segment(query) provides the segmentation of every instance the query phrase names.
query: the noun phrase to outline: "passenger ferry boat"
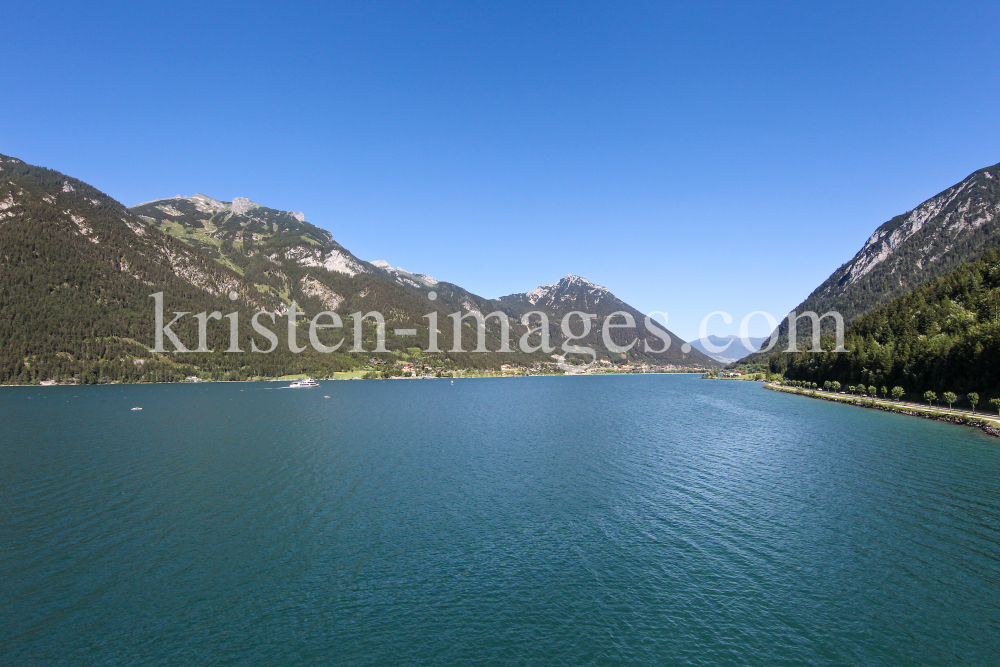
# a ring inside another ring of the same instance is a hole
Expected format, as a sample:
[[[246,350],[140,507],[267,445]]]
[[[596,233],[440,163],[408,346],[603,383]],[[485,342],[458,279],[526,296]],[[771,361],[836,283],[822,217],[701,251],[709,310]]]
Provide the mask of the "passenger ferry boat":
[[[302,380],[292,382],[287,388],[302,388],[319,387],[320,385],[315,381],[311,378],[308,377]]]

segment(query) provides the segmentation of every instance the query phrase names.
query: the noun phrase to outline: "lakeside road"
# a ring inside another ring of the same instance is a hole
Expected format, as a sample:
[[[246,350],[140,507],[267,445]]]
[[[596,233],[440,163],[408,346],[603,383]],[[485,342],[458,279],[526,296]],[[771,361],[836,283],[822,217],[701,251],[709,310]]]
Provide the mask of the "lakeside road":
[[[990,434],[1000,436],[1000,416],[958,408],[949,408],[933,407],[913,402],[852,395],[826,391],[819,389],[814,390],[795,387],[788,387],[775,383],[764,383],[764,388],[814,398],[839,402],[866,408],[880,408],[898,413],[927,418],[939,418],[951,421],[952,419],[971,426],[985,427]]]

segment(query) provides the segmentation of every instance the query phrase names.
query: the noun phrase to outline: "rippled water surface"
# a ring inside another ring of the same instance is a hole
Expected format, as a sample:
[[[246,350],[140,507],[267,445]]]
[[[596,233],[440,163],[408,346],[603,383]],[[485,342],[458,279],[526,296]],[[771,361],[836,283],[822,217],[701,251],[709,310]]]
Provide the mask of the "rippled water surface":
[[[755,383],[701,381],[692,376],[621,376],[439,381],[324,382],[319,389],[281,390],[273,383],[0,389],[0,665],[437,665],[468,664],[573,665],[997,665],[1000,657],[1000,442],[971,429],[764,391]]]

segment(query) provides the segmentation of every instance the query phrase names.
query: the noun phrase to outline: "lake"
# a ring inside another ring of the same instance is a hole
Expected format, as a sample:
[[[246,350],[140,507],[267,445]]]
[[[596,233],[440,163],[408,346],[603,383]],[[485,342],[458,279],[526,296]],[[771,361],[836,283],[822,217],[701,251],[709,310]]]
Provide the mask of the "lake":
[[[758,383],[709,381],[678,375],[487,379],[323,382],[321,388],[288,390],[275,383],[0,388],[0,664],[9,665],[762,665],[1000,665],[1000,442],[977,430],[763,390]]]

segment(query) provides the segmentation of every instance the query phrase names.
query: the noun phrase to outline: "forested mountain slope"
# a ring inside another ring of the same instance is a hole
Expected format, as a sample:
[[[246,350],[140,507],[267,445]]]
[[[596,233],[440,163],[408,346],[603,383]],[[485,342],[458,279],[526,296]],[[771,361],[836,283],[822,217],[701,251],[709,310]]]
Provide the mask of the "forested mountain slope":
[[[238,294],[236,305],[248,311],[279,308],[277,299],[261,293],[236,273],[220,266],[202,253],[153,228],[110,197],[79,180],[5,156],[0,156],[0,340],[0,382],[23,382],[74,377],[84,381],[125,381],[177,379],[192,370],[187,364],[190,358],[152,354],[154,310],[150,293],[162,291],[172,309],[193,312],[233,309],[230,292]],[[210,368],[225,368],[233,358],[199,355],[198,362]],[[192,322],[178,324],[174,329],[189,341],[198,338]]]
[[[845,385],[859,383],[878,386],[900,386],[909,392],[936,391],[975,392],[984,397],[1000,396],[1000,250],[991,250],[974,262],[966,263],[914,290],[874,309],[858,318],[847,328],[845,345],[849,353],[775,353],[769,359],[771,370],[797,380],[808,380],[821,384],[827,380],[836,380]],[[831,348],[831,341],[826,340],[826,347]]]
[[[830,310],[840,312],[848,324],[864,313],[966,262],[975,260],[988,250],[1000,246],[1000,164],[976,171],[960,182],[922,203],[914,209],[893,218],[876,229],[856,255],[837,270],[793,310],[798,313],[811,310],[821,314]],[[788,322],[784,319],[778,329],[780,340],[775,349],[787,348]],[[803,341],[811,336],[811,322],[802,319],[797,328],[798,337]],[[824,332],[833,331],[832,319],[823,321]]]

